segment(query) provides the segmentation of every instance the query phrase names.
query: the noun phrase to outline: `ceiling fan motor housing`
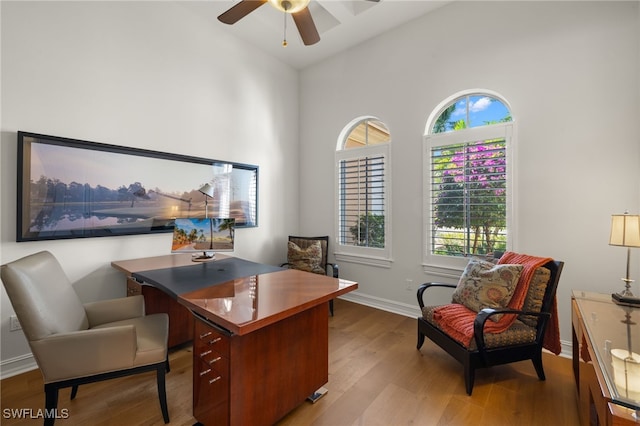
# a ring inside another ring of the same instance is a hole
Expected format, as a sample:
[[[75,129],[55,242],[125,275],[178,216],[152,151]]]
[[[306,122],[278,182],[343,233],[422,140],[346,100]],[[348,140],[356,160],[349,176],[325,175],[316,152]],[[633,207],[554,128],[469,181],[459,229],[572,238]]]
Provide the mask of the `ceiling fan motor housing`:
[[[311,0],[268,0],[270,4],[279,10],[284,12],[293,14],[298,12],[307,7],[310,1]]]

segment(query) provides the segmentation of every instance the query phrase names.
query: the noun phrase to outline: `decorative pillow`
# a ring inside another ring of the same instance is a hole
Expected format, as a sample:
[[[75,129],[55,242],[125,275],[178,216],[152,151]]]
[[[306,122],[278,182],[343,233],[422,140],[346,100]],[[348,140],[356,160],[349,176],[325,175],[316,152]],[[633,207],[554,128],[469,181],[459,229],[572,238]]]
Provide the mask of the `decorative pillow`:
[[[474,312],[478,312],[485,308],[505,308],[510,301],[523,269],[523,265],[505,264],[494,264],[478,258],[472,258],[466,267],[452,296],[452,301],[463,305]],[[497,322],[502,317],[501,313],[490,317],[490,320]]]
[[[288,244],[288,263],[291,268],[319,274],[327,274],[321,264],[322,256],[321,241],[315,241],[306,248],[303,249],[293,242],[289,241]]]
[[[535,271],[533,276],[531,279],[528,292],[525,299],[522,310],[532,312],[540,312],[542,307],[542,303],[546,289],[551,273],[549,269],[544,267],[538,267]],[[533,316],[521,315],[517,318],[522,322],[532,327],[536,327],[539,317]]]

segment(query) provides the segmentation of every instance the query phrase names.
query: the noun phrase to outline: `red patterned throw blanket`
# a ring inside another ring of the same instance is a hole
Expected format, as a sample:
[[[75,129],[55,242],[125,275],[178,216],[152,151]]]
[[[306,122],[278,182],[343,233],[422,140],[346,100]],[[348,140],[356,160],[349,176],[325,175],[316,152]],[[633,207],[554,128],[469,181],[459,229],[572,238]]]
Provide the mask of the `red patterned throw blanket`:
[[[457,341],[468,347],[474,334],[473,325],[477,313],[460,304],[452,303],[435,309],[433,315],[434,319],[442,330]],[[511,252],[507,252],[499,259],[498,264],[523,264],[523,270],[507,308],[519,310],[523,307],[528,291],[530,282],[536,269],[552,260],[551,258],[544,258]],[[551,318],[547,325],[543,346],[550,351],[557,355],[561,352],[557,307],[557,303],[554,298]],[[487,321],[484,328],[485,333],[500,333],[508,329],[518,317],[514,314],[502,316],[497,322]]]

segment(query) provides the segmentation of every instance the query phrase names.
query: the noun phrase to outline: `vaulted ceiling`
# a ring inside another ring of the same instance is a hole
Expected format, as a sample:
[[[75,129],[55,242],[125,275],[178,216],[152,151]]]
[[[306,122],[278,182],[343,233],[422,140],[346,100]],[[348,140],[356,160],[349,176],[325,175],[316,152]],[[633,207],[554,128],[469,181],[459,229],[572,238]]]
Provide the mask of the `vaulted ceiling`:
[[[308,6],[320,36],[320,42],[310,46],[303,45],[295,25],[290,15],[286,16],[286,37],[288,45],[283,48],[282,43],[285,31],[284,14],[267,3],[261,6],[234,24],[229,26],[217,20],[217,16],[236,4],[240,0],[218,0],[210,1],[183,2],[185,6],[191,8],[203,16],[214,25],[220,26],[223,30],[258,47],[265,52],[296,68],[301,69],[351,47],[431,11],[451,1],[419,0],[382,0],[378,2],[365,0],[312,0]]]

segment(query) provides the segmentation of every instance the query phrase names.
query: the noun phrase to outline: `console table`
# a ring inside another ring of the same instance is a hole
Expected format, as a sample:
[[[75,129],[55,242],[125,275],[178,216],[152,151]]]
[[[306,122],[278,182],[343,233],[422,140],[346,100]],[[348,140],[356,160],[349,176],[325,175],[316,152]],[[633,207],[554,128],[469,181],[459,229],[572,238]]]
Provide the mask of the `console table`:
[[[573,290],[572,297],[573,368],[578,394],[581,425],[638,425],[640,410],[640,393],[635,384],[640,378],[636,365],[627,365],[626,376],[624,359],[630,352],[640,353],[640,309],[620,306],[611,301],[611,295],[579,291]]]
[[[193,390],[193,413],[197,421],[205,425],[271,425],[311,396],[328,381],[328,302],[338,296],[357,289],[356,282],[290,269],[285,269],[225,256],[212,262],[162,267],[163,261],[175,262],[171,255],[152,259],[157,268],[130,273],[132,279],[153,286],[186,307],[194,315]],[[114,262],[119,269],[129,266],[120,262]]]

